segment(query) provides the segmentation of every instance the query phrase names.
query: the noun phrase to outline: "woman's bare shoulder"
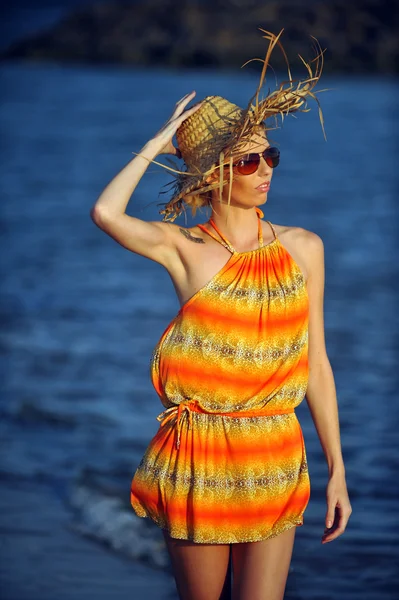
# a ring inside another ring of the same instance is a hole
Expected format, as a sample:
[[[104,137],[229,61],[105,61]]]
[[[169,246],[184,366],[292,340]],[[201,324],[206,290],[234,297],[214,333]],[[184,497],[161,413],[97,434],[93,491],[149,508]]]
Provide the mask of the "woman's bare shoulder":
[[[305,246],[309,249],[313,249],[317,251],[323,244],[322,238],[315,232],[299,226],[273,224],[277,235],[282,241],[284,238],[300,245]]]
[[[322,238],[315,232],[299,226],[273,224],[277,235],[281,242],[292,256],[301,268],[307,281],[310,273],[314,270],[314,263],[323,262],[324,258],[324,244]]]

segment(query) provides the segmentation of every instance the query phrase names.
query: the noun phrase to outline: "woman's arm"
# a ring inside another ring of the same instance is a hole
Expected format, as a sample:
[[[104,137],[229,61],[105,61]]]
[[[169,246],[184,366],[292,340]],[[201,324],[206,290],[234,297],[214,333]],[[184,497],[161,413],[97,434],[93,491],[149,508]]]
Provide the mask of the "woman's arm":
[[[141,178],[152,160],[159,154],[161,149],[156,140],[150,140],[140,151],[140,155],[132,159],[111,181],[105,188],[91,209],[90,216],[95,224],[124,248],[157,262],[165,266],[169,254],[173,252],[173,248],[170,224],[156,221],[146,221],[126,214],[125,210],[130,199]]]
[[[149,140],[134,158],[108,183],[93,206],[90,214],[93,216],[105,214],[110,217],[114,217],[124,213],[131,197],[141,179],[145,173],[150,163],[156,156],[162,152],[162,142],[154,138]]]
[[[336,391],[333,373],[326,349],[324,327],[324,288],[325,284],[324,245],[322,239],[316,234],[308,231],[307,250],[307,270],[308,274],[307,287],[309,299],[309,345],[308,349],[309,371],[309,378],[306,396],[307,401],[326,459],[330,475],[337,473],[345,474],[345,471],[340,440],[339,421]]]
[[[178,128],[185,119],[199,109],[200,103],[184,111],[185,107],[194,97],[195,91],[177,102],[173,115],[160,130],[140,151],[140,155],[133,158],[110,182],[104,189],[90,211],[90,215],[95,224],[123,246],[131,251],[149,258],[164,265],[174,257],[175,250],[174,245],[174,231],[176,227],[172,224],[160,221],[146,221],[127,215],[125,211],[131,197],[152,160],[159,154],[171,153],[179,156],[181,151],[173,146],[172,139]]]
[[[307,232],[306,251],[307,270],[308,274],[307,287],[309,302],[309,344],[308,348],[309,376],[306,398],[326,459],[329,473],[329,484],[327,490],[327,502],[326,527],[330,529],[334,522],[336,507],[340,513],[338,526],[323,541],[331,541],[343,533],[352,510],[350,505],[345,482],[345,470],[341,446],[337,396],[334,378],[330,362],[326,352],[324,325],[324,291],[325,281],[324,244],[320,237],[312,232]]]

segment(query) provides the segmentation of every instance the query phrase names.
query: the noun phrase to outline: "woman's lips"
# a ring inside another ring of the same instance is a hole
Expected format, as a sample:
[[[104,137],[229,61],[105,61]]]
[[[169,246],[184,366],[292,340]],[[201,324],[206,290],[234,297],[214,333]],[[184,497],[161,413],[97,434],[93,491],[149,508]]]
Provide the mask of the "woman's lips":
[[[256,188],[259,191],[263,193],[266,192],[268,192],[270,188],[270,182],[266,182],[268,183],[262,184]]]

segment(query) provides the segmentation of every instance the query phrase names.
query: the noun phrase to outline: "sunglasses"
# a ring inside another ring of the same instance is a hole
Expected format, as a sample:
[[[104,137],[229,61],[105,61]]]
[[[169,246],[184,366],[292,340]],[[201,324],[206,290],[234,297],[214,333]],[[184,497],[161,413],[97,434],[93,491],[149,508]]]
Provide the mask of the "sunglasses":
[[[233,168],[234,166],[241,175],[247,175],[252,174],[256,172],[259,166],[260,162],[260,157],[262,156],[270,168],[274,168],[278,166],[280,159],[280,150],[276,147],[269,147],[262,153],[250,153],[233,164]]]

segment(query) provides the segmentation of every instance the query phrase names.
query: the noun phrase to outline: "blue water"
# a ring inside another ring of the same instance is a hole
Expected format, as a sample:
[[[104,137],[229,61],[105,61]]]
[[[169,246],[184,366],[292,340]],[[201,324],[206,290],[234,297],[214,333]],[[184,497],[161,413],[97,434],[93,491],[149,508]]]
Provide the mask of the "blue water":
[[[14,64],[1,65],[2,91],[1,121],[3,156],[0,176],[3,291],[0,303],[3,388],[0,405],[2,442],[1,476],[33,482],[46,479],[69,508],[75,535],[88,535],[132,560],[152,565],[155,575],[170,568],[157,526],[135,516],[129,505],[129,484],[146,446],[159,425],[155,418],[163,409],[148,377],[151,350],[180,307],[169,275],[161,266],[122,248],[93,224],[88,212],[103,188],[170,116],[177,100],[195,88],[198,98],[218,93],[243,106],[256,87],[257,75],[249,72],[172,72]],[[397,438],[399,407],[397,400],[398,328],[398,250],[397,80],[353,77],[325,77],[321,87],[334,89],[320,94],[327,136],[324,142],[315,103],[309,113],[285,118],[283,128],[270,134],[282,151],[264,213],[275,224],[302,226],[319,234],[324,241],[326,266],[325,319],[327,351],[335,374],[347,481],[353,512],[344,535],[323,547],[320,542],[324,527],[327,466],[305,400],[297,410],[306,441],[312,491],[303,526],[298,529],[286,594],[287,599],[393,600],[399,584],[397,501],[399,491]],[[127,213],[146,220],[158,220],[158,193],[171,178],[157,166],[150,166],[128,205]],[[204,212],[194,220],[179,221],[188,225],[208,220]]]

